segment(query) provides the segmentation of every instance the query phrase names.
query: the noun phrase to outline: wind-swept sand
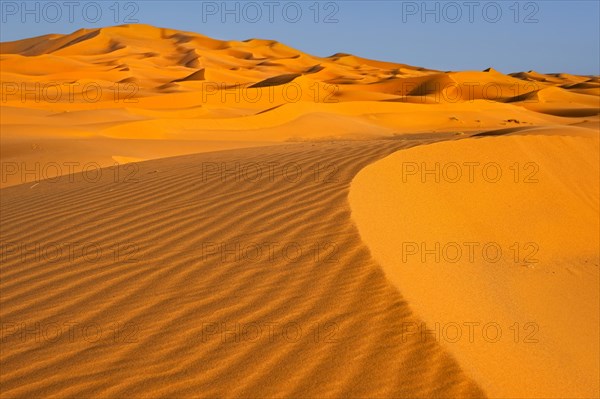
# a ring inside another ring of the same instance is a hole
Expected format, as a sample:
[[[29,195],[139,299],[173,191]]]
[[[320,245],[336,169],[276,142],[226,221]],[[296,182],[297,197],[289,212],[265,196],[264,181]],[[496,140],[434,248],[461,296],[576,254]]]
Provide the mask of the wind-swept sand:
[[[55,256],[49,246],[77,242],[74,261],[65,254],[50,263],[47,257],[22,259],[25,250],[4,246],[2,272],[2,323],[16,323],[15,331],[5,328],[2,349],[2,391],[8,397],[443,397],[480,397],[484,394],[473,381],[465,377],[458,364],[434,340],[402,339],[401,322],[417,319],[400,293],[388,284],[380,267],[372,260],[351,219],[347,198],[350,181],[364,165],[414,143],[403,141],[376,141],[299,144],[205,154],[140,163],[135,183],[115,183],[110,172],[98,183],[84,182],[80,174],[75,181],[43,182],[31,190],[27,184],[3,189],[1,201],[3,243],[40,244],[40,252]],[[223,183],[220,173],[203,173],[203,165],[221,163],[247,165],[262,161],[283,166],[292,163],[305,172],[297,182],[294,174],[253,182],[231,176]],[[48,338],[55,339],[54,322],[64,330],[56,343],[43,338],[36,342],[35,333],[19,334],[20,322],[30,330],[48,328]],[[94,243],[101,256],[95,261],[97,251],[83,257],[84,243]],[[126,326],[116,343],[111,328],[115,322]],[[220,244],[231,250],[238,244],[240,249],[221,258]],[[71,340],[64,323],[79,323]],[[90,326],[90,341],[82,339],[82,328]],[[319,164],[324,166],[318,178],[311,171]],[[121,256],[115,262],[113,248],[121,248]],[[256,244],[262,248],[262,256],[252,249]],[[104,329],[100,336],[94,326]],[[251,326],[261,327],[260,335]]]
[[[398,152],[362,170],[353,183],[350,198],[353,214],[362,238],[384,269],[389,280],[397,286],[426,324],[426,329],[438,331],[437,337],[491,397],[547,398],[594,397],[599,389],[599,253],[599,171],[598,132],[588,128],[523,130],[508,136],[489,137],[434,144]],[[420,335],[425,328],[406,325],[408,334]]]
[[[347,53],[318,58],[271,40],[221,41],[193,33],[142,25],[127,25],[0,43],[0,157],[2,161],[0,190],[0,387],[2,397],[152,398],[161,397],[478,398],[511,394],[523,397],[589,396],[597,385],[597,375],[598,253],[598,77],[525,72],[506,75],[494,70],[447,72],[365,59]],[[394,169],[401,158],[428,161],[450,157],[457,162],[496,160],[520,162],[519,180],[528,176],[530,159],[540,165],[538,185],[442,185],[444,196],[428,185],[398,186]],[[410,232],[410,240],[495,240],[504,244],[538,242],[538,264],[523,260],[530,247],[520,247],[519,264],[421,265],[397,268],[397,242]],[[500,323],[506,338],[514,322],[519,322],[519,341],[531,338],[528,322],[537,322],[536,343],[451,344],[437,336],[415,332],[423,323],[473,320]]]

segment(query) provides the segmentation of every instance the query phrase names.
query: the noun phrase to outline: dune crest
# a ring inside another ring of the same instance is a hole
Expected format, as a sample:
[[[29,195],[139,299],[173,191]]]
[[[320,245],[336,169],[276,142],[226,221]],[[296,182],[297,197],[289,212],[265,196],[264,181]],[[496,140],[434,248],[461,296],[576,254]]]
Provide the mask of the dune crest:
[[[549,398],[592,398],[599,390],[598,304],[599,266],[599,144],[597,130],[583,135],[575,129],[539,129],[528,135],[525,129],[509,135],[440,143],[399,152],[362,170],[354,180],[350,194],[353,215],[363,239],[384,269],[389,280],[398,287],[431,330],[439,329],[438,337],[443,346],[456,356],[469,375],[480,383],[490,397]],[[418,335],[422,327],[410,326],[412,333]]]

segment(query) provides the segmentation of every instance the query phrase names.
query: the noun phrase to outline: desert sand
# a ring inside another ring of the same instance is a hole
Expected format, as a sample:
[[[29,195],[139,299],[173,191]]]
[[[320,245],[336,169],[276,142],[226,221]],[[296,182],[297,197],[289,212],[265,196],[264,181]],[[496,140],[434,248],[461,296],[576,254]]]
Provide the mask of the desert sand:
[[[598,262],[600,225],[598,215],[600,173],[597,131],[586,129],[564,129],[558,133],[542,129],[523,130],[505,137],[489,137],[434,144],[399,152],[362,170],[354,181],[350,197],[353,213],[362,237],[376,259],[432,331],[439,322],[439,338],[491,397],[594,397],[598,390],[600,320],[596,311],[600,299]],[[422,175],[424,159],[431,171],[435,163],[440,165],[439,183],[435,174]],[[459,180],[456,167],[447,168],[445,178],[442,171],[450,163],[461,165],[463,176]],[[469,328],[463,323],[473,323],[473,336],[469,340]],[[491,167],[484,175],[484,166],[493,163],[501,168]],[[470,177],[465,162],[474,163]],[[408,325],[407,331],[421,332],[418,328]],[[504,176],[498,177],[496,170],[502,170]]]
[[[598,77],[525,72],[506,75],[494,70],[449,72],[371,60],[348,54],[316,57],[271,40],[220,41],[199,34],[143,25],[127,25],[0,43],[2,186],[0,200],[1,221],[0,316],[2,323],[0,372],[1,397],[318,397],[445,398],[518,397],[527,398],[592,397],[598,393],[598,214],[598,145],[600,84]],[[504,251],[501,260],[422,261],[418,253],[403,261],[405,242],[496,242]],[[506,177],[499,181],[422,182],[418,174],[402,179],[402,165],[497,162]],[[415,327],[470,323],[497,323],[503,330],[502,339],[450,340],[445,334],[421,334]],[[516,262],[510,248],[517,241]]]
[[[584,123],[597,115],[600,86],[598,78],[564,74],[544,75],[532,71],[508,76],[491,69],[484,71],[447,72],[365,59],[350,54],[337,54],[325,58],[312,56],[272,40],[220,41],[199,34],[143,25],[126,25],[100,29],[83,29],[68,35],[52,35],[1,44],[2,160],[17,164],[3,173],[1,185],[6,186],[85,170],[88,165],[106,167],[129,160],[145,160],[210,151],[294,142],[351,139],[391,138],[404,134],[441,132],[448,133],[478,132],[510,127],[560,125]]]

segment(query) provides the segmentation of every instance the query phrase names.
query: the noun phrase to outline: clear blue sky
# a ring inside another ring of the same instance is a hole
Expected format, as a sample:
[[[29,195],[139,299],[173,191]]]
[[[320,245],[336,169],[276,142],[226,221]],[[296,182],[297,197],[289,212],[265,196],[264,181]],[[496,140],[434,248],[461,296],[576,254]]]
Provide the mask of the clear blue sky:
[[[358,0],[326,1],[305,0],[297,1],[162,1],[156,0],[120,1],[115,8],[116,0],[74,1],[72,6],[64,6],[69,0],[43,1],[1,1],[0,37],[3,42],[50,33],[69,33],[83,27],[88,28],[122,24],[133,21],[201,33],[218,39],[239,40],[255,37],[274,39],[315,55],[326,56],[338,52],[345,52],[376,59],[399,62],[442,70],[479,70],[491,66],[505,73],[533,69],[542,72],[566,72],[584,74],[600,74],[600,8],[598,0],[576,1],[468,1],[374,1]]]

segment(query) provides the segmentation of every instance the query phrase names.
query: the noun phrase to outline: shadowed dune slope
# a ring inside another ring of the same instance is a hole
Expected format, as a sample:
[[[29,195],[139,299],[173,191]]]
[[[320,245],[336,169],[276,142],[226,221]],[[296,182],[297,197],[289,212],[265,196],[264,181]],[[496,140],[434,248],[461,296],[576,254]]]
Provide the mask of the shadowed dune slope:
[[[418,321],[400,294],[390,285],[362,242],[351,220],[347,197],[351,179],[362,167],[393,152],[425,141],[416,139],[333,143],[305,143],[195,155],[140,163],[128,180],[126,168],[106,169],[98,182],[85,181],[82,175],[34,185],[27,184],[3,189],[1,200],[3,251],[0,318],[12,328],[3,331],[1,386],[4,395],[17,398],[46,397],[371,397],[449,398],[485,396],[479,387],[464,375],[457,363],[431,338],[403,337],[401,325]],[[73,259],[51,252],[52,245],[62,247],[73,242]],[[256,164],[271,164],[273,180],[267,174],[257,181]],[[57,335],[55,327],[73,324],[74,335]],[[23,243],[30,249],[39,244],[40,258],[20,248]],[[95,251],[83,254],[83,243],[94,244]],[[48,331],[36,340],[35,324]],[[218,169],[222,163],[228,171],[223,179]],[[236,164],[245,177],[235,177]],[[85,340],[81,328],[90,329]],[[264,244],[273,249],[271,258]],[[255,248],[263,246],[262,256]]]

